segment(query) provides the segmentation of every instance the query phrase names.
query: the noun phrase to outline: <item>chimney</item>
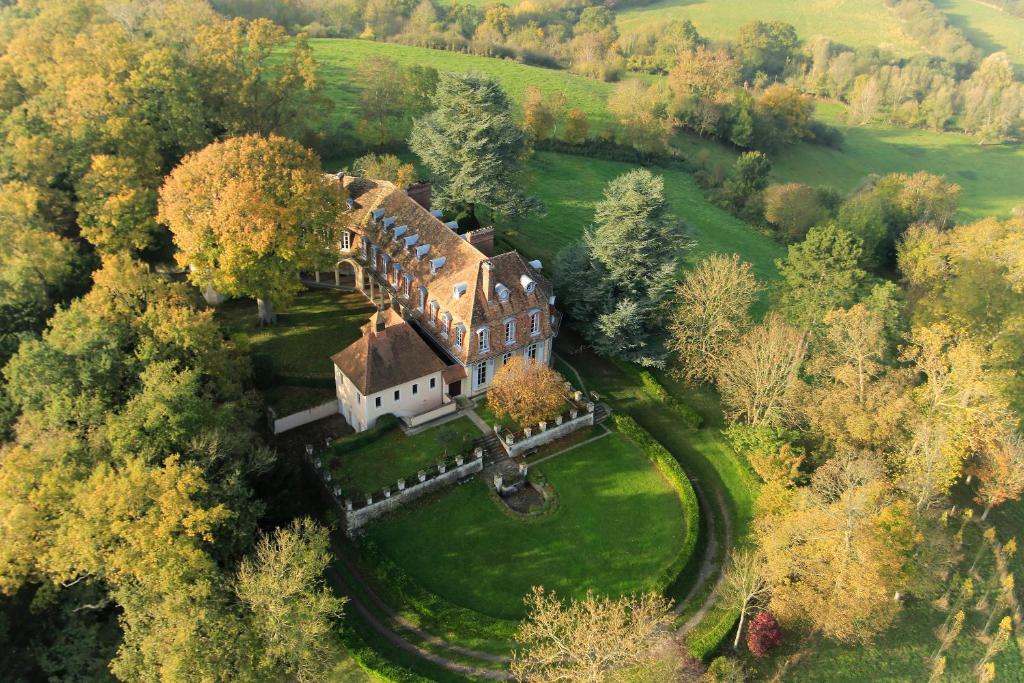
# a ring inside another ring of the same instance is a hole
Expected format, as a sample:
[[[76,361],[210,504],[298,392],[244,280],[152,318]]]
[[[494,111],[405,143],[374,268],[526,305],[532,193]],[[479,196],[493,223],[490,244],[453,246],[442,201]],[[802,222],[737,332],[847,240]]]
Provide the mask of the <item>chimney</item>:
[[[383,332],[386,326],[384,314],[382,310],[378,309],[374,316],[374,332],[378,334]]]
[[[419,181],[409,186],[406,190],[407,195],[425,209],[431,210],[432,188],[430,181]]]
[[[493,227],[484,227],[472,231],[466,234],[467,241],[488,257],[494,255],[494,243],[495,233]]]
[[[493,288],[492,276],[493,268],[493,264],[489,261],[483,261],[481,264],[482,287],[484,292],[485,300],[490,301],[491,299]]]

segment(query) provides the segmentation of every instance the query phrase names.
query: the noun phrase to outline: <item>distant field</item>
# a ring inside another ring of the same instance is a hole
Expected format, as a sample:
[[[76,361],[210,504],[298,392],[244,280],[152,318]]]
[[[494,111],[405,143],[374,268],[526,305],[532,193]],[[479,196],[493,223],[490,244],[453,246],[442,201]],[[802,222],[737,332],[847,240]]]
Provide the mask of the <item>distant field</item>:
[[[656,25],[675,19],[691,19],[701,34],[715,40],[734,40],[743,24],[753,20],[781,20],[794,25],[800,38],[805,40],[816,35],[828,36],[839,42],[855,47],[885,47],[900,55],[910,55],[921,51],[920,46],[902,31],[897,20],[880,0],[749,0],[742,2],[727,0],[663,0],[617,14],[620,33]]]
[[[951,24],[963,31],[969,40],[988,54],[999,51],[1005,51],[1018,67],[1018,73],[1024,70],[1024,19],[1005,13],[986,3],[978,0],[933,0],[934,4],[944,13]]]
[[[968,136],[881,125],[848,128],[841,122],[842,104],[823,103],[818,106],[818,117],[845,130],[847,145],[840,151],[803,143],[774,158],[775,178],[832,186],[844,192],[854,188],[868,173],[927,171],[941,173],[962,186],[962,218],[967,219],[993,214],[1008,215],[1013,207],[1024,203],[1024,146],[979,146]],[[496,77],[516,100],[520,100],[527,86],[533,84],[547,92],[564,91],[569,105],[583,108],[596,126],[612,124],[605,101],[613,85],[588,79],[562,71],[539,68],[508,61],[437,50],[351,39],[318,39],[311,42],[327,85],[327,93],[336,103],[335,117],[350,121],[355,119],[358,88],[352,80],[359,62],[372,55],[386,55],[403,64],[429,64],[443,71],[479,71]],[[591,204],[610,175],[606,163],[568,156],[557,165],[534,162],[535,191],[554,209],[547,219],[536,220],[535,226],[544,231],[524,233],[533,241],[531,250],[544,258],[569,241],[564,231],[572,225],[575,236],[590,219]],[[687,174],[676,172],[669,191],[694,208],[690,215],[679,212],[698,227],[702,226],[700,215],[714,222],[708,234],[726,236],[743,224],[707,204]],[[680,134],[673,143],[691,155],[704,148],[726,162],[737,156],[732,148]]]
[[[388,56],[403,65],[429,65],[441,71],[467,72],[472,71],[487,74],[500,81],[509,94],[517,101],[521,100],[527,87],[533,84],[545,92],[564,92],[569,107],[577,107],[585,111],[594,126],[612,122],[605,104],[613,85],[558,70],[540,68],[511,61],[453,52],[356,39],[315,39],[310,41],[315,57],[321,64],[321,73],[326,82],[327,93],[338,105],[337,116],[354,119],[358,102],[358,88],[354,81],[359,64],[370,56]]]

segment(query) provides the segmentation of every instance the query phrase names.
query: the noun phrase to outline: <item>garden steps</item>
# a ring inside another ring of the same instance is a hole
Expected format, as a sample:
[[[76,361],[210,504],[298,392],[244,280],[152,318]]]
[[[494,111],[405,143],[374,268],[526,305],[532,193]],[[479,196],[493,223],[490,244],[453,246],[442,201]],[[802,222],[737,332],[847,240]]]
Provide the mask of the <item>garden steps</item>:
[[[594,412],[594,424],[600,424],[606,420],[607,420],[611,413],[610,408],[604,403],[597,403]]]

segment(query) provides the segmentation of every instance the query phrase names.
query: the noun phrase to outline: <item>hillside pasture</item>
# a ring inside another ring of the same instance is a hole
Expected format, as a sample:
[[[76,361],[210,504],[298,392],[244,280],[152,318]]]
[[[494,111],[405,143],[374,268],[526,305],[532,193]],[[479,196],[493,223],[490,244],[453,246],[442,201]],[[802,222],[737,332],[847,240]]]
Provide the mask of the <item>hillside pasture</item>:
[[[950,24],[963,32],[970,42],[988,54],[999,51],[1005,51],[1016,66],[1019,74],[1024,72],[1024,19],[1001,11],[989,3],[978,0],[933,0],[933,2],[945,15]]]
[[[702,35],[716,41],[735,40],[741,26],[753,20],[779,20],[793,25],[802,41],[817,36],[827,36],[840,43],[855,47],[882,47],[902,56],[909,56],[921,51],[920,46],[902,31],[896,18],[881,0],[754,0],[740,3],[727,0],[662,0],[618,13],[617,26],[622,33],[659,26],[671,20],[690,19]]]

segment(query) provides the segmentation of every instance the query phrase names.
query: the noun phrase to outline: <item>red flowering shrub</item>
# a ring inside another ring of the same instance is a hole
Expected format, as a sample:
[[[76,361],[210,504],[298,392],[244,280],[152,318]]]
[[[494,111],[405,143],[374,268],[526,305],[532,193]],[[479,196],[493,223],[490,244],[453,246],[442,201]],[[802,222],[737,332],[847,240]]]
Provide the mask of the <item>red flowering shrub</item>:
[[[754,617],[747,632],[746,641],[749,651],[758,657],[763,657],[780,644],[783,636],[782,631],[776,619],[770,612],[762,611]]]

